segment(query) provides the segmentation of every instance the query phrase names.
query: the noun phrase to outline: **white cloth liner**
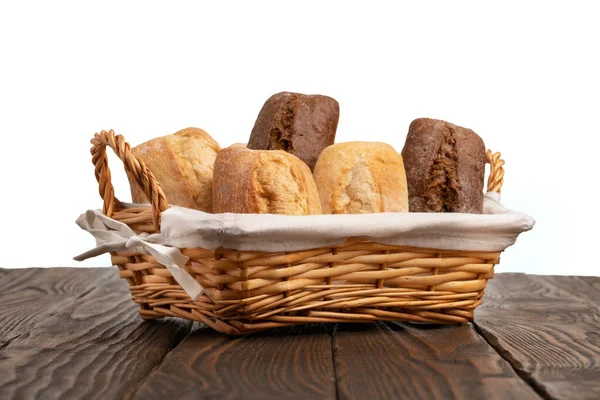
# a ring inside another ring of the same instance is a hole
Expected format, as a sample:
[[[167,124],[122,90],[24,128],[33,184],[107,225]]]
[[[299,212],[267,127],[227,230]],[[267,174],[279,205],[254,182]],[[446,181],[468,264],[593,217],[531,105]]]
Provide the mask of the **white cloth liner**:
[[[161,245],[161,235],[157,234],[150,235],[143,233],[136,235],[134,231],[125,224],[107,217],[99,210],[89,210],[78,218],[76,222],[80,227],[93,235],[96,239],[97,247],[74,258],[75,260],[80,261],[112,251],[136,251],[154,256],[158,262],[166,267],[174,278],[192,299],[196,300],[204,291],[202,287],[188,272],[183,269],[188,260],[177,248]]]
[[[96,237],[98,247],[77,257],[76,260],[81,260],[107,252],[127,249],[150,253],[173,274],[174,278],[193,299],[197,298],[204,290],[182,267],[188,259],[175,248],[192,248],[197,247],[213,250],[221,247],[240,250],[277,252],[284,251],[297,251],[340,244],[350,237],[365,238],[381,244],[455,250],[478,251],[501,251],[514,244],[519,234],[533,228],[535,221],[528,215],[507,209],[500,202],[500,194],[492,192],[484,196],[484,214],[438,213],[390,213],[343,215],[292,216],[265,214],[214,214],[173,206],[163,212],[161,219],[161,234],[137,235],[126,225],[106,217],[97,210],[91,210],[81,215],[77,221],[78,225]]]

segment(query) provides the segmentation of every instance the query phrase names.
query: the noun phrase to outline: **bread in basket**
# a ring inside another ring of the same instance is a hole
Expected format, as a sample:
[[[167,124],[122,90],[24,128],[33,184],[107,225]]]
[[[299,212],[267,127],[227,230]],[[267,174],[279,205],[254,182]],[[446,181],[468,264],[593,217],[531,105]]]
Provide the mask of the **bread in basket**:
[[[378,320],[409,321],[424,323],[464,323],[473,319],[474,309],[481,304],[487,281],[494,277],[494,267],[499,261],[502,250],[513,243],[519,233],[531,229],[534,220],[516,212],[516,228],[509,228],[492,251],[472,250],[478,243],[476,231],[493,237],[494,229],[502,229],[504,208],[494,217],[495,225],[488,235],[485,224],[486,216],[474,216],[461,228],[470,249],[458,249],[453,237],[437,239],[439,243],[454,243],[451,249],[392,245],[383,237],[379,240],[356,237],[348,237],[332,245],[305,248],[288,251],[265,251],[259,240],[254,241],[257,249],[243,249],[215,247],[228,241],[212,242],[211,246],[182,246],[177,249],[164,243],[157,245],[174,251],[180,259],[183,271],[162,265],[153,254],[152,247],[136,246],[146,238],[161,237],[161,215],[170,207],[158,183],[147,167],[134,156],[124,138],[111,130],[96,134],[92,140],[92,158],[101,196],[104,202],[102,212],[112,224],[128,227],[134,238],[115,247],[106,241],[95,251],[77,259],[81,259],[110,250],[112,263],[118,267],[120,276],[129,283],[133,301],[139,304],[139,315],[145,319],[176,317],[202,322],[220,332],[236,335],[289,325],[319,322],[366,322]],[[117,200],[114,194],[106,151],[107,146],[112,148],[150,201],[150,205],[128,205]],[[503,183],[504,171],[500,153],[487,152],[491,168],[487,185],[487,192],[499,194]],[[426,219],[426,215],[408,213],[393,218],[413,219],[413,227]],[[177,281],[191,278],[191,285],[201,289],[191,295]],[[314,216],[310,218],[336,218],[343,226],[348,219],[359,216],[338,215],[334,216]],[[452,232],[454,216],[446,215],[449,226],[436,225]],[[203,232],[214,230],[217,236],[222,233],[217,226],[204,228]],[[205,214],[208,221],[219,216]],[[173,275],[174,270],[179,274],[176,281]],[[279,243],[279,248],[286,248],[284,243]]]

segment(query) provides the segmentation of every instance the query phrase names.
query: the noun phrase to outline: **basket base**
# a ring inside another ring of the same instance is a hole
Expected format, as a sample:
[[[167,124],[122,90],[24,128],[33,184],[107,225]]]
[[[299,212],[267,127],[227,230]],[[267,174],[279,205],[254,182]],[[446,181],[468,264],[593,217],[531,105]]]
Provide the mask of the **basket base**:
[[[499,260],[499,252],[473,252],[412,248],[382,245],[362,240],[354,240],[334,248],[322,248],[290,253],[270,253],[248,252],[221,249],[213,252],[202,249],[181,249],[191,262],[185,268],[205,289],[205,293],[195,301],[175,282],[167,269],[160,265],[149,255],[127,252],[113,254],[113,262],[119,267],[121,277],[128,280],[133,300],[140,305],[140,314],[143,319],[177,317],[201,322],[220,332],[235,335],[298,324],[341,322],[400,321],[441,324],[457,324],[472,321],[474,309],[479,306],[488,280],[492,278],[494,266]]]
[[[178,299],[162,305],[155,304],[149,309],[150,302],[141,304],[139,314],[145,320],[167,317],[176,317],[201,322],[220,332],[232,335],[246,334],[262,330],[308,323],[364,323],[376,321],[390,321],[432,324],[457,324],[469,322],[473,319],[474,309],[481,304],[481,297],[479,293],[454,294],[411,291],[401,288],[362,289],[363,292],[371,293],[372,296],[355,299],[356,288],[351,291],[342,291],[345,289],[328,289],[311,292],[313,298],[316,293],[320,294],[318,303],[313,308],[306,304],[293,306],[300,301],[281,299],[272,301],[273,306],[269,307],[264,301],[248,299],[235,303],[228,301],[223,305],[213,301],[205,295],[196,301]],[[440,307],[436,298],[451,298]],[[405,300],[415,296],[427,297],[422,300]],[[310,295],[306,294],[300,298]],[[374,305],[363,305],[370,303]]]

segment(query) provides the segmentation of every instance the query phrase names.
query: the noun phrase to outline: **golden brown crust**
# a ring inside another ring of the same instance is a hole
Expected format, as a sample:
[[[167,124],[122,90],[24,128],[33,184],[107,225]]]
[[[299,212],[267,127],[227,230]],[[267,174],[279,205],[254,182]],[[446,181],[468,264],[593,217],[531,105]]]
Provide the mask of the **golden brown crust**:
[[[132,149],[133,154],[145,163],[160,184],[170,204],[210,212],[212,211],[212,198],[211,194],[213,163],[220,148],[218,144],[208,133],[198,128],[187,128],[179,131],[174,134],[153,139]],[[130,183],[133,203],[147,203],[148,201],[143,193],[134,180],[130,178]]]
[[[296,215],[321,214],[321,208],[315,184],[309,169],[303,162],[296,157],[283,151],[266,151],[254,150],[238,147],[230,147],[222,150],[218,155],[215,164],[213,186],[213,212],[218,213],[262,213]]]
[[[319,157],[314,170],[314,177],[320,196],[323,213],[343,214],[387,212],[408,212],[408,197],[405,172],[402,157],[388,144],[377,142],[348,142],[333,145],[325,148]]]
[[[243,148],[228,147],[220,151],[215,161],[214,168],[212,196],[213,208],[213,213],[222,213],[226,212],[237,213],[257,213],[256,203],[250,202],[249,199],[254,198],[256,194],[252,192],[254,188],[252,184],[251,179],[258,155]]]

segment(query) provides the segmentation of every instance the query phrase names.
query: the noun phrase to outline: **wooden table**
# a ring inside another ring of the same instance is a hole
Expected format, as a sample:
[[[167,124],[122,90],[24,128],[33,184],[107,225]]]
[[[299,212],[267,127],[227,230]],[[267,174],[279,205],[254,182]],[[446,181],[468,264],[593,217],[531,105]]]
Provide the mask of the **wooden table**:
[[[522,399],[551,398],[600,399],[600,277],[568,277],[498,274],[488,285],[483,305],[477,310],[475,323],[456,326],[419,325],[395,323],[312,325],[274,330],[245,337],[228,337],[195,323],[174,319],[143,322],[137,315],[136,306],[130,299],[127,285],[113,268],[0,270],[0,399],[61,398],[69,399],[116,398],[153,399],[231,398],[236,399],[378,399],[457,398],[478,399],[509,398]]]

